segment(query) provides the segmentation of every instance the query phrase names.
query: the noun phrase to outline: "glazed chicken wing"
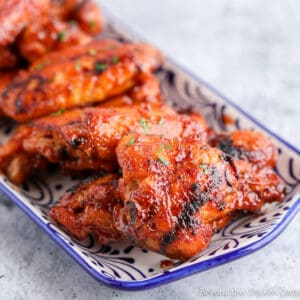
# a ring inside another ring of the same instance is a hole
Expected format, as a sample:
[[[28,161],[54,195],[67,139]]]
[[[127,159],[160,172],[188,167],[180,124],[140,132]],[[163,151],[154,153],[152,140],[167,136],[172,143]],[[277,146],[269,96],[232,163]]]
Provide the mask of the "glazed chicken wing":
[[[207,246],[214,232],[218,227],[218,222],[224,218],[229,219],[230,214],[234,209],[234,204],[238,195],[238,183],[233,170],[229,163],[222,158],[222,152],[216,148],[212,148],[198,141],[188,139],[181,142],[177,139],[172,140],[150,135],[128,135],[122,139],[116,151],[123,176],[119,184],[124,207],[119,210],[119,224],[118,229],[130,240],[140,246],[166,255],[173,258],[184,259],[192,257]]]
[[[158,136],[130,135],[123,138],[117,148],[116,152],[123,176],[120,180],[119,185],[124,207],[119,209],[119,224],[118,229],[130,240],[143,247],[165,254],[170,257],[182,259],[190,258],[207,246],[214,231],[225,225],[235,211],[242,210],[257,211],[265,202],[282,200],[284,193],[284,183],[274,172],[270,167],[256,168],[254,161],[263,160],[268,163],[273,160],[274,153],[270,150],[271,143],[261,134],[251,134],[256,137],[254,144],[247,144],[251,138],[250,132],[232,133],[233,144],[240,145],[240,150],[244,147],[248,149],[248,156],[252,159],[242,158],[248,165],[243,175],[237,172],[235,162],[228,158],[227,154],[216,148],[211,147],[195,140],[187,139],[183,141],[164,139]],[[254,158],[255,153],[265,154],[259,157]],[[251,192],[253,197],[248,197]]]
[[[121,235],[114,225],[113,216],[114,207],[121,202],[117,187],[118,183],[118,179],[116,175],[109,175],[109,176],[97,178],[96,179],[92,178],[67,191],[60,200],[59,204],[53,207],[50,211],[50,216],[60,224],[64,226],[71,235],[80,240],[85,239],[90,233],[95,233],[101,243],[106,244],[120,240]]]
[[[52,7],[49,14],[31,22],[23,31],[17,41],[20,54],[29,62],[33,62],[50,52],[57,51],[66,48],[86,44],[92,40],[92,36],[98,34],[102,28],[102,19],[100,10],[97,5],[89,1],[84,1],[81,3],[75,3],[78,1],[64,1],[67,2],[75,2],[73,3],[55,3],[51,2]],[[67,21],[61,18],[67,13],[68,17],[73,19],[71,21]],[[58,10],[58,7],[65,8],[64,12]],[[48,56],[47,59],[51,60]]]
[[[285,185],[272,168],[275,167],[277,156],[276,149],[269,139],[260,132],[247,130],[237,130],[230,134],[221,134],[216,136],[210,143],[220,149],[226,154],[225,157],[233,166],[236,174],[239,178],[239,188],[243,193],[243,201],[237,202],[237,208],[252,211],[256,211],[260,209],[265,202],[278,201],[282,200],[285,190]]]
[[[5,46],[13,42],[17,36],[22,30],[23,28],[36,18],[37,18],[46,11],[49,7],[49,0],[0,0],[0,46]]]
[[[33,22],[25,28],[17,42],[20,54],[29,62],[33,62],[47,54],[49,52],[56,51],[73,46],[86,44],[92,40],[91,36],[90,36],[80,29],[77,24],[69,23],[56,19],[45,17],[44,19]]]
[[[35,69],[28,72],[24,72],[9,85],[0,97],[0,106],[6,115],[18,121],[24,121],[58,111],[60,110],[102,101],[116,95],[120,94],[136,85],[141,71],[151,71],[157,68],[162,62],[162,56],[158,51],[150,46],[143,44],[124,44],[116,48],[102,51],[102,41],[93,42],[89,51],[73,59],[58,62],[48,61],[48,64]],[[58,55],[64,56],[67,52],[73,52],[72,46],[70,48],[63,50]]]

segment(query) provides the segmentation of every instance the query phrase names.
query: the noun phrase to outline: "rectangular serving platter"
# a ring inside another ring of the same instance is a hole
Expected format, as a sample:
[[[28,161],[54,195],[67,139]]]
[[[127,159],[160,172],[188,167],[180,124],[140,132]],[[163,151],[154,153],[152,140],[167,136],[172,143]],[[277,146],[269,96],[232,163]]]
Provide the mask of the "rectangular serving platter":
[[[263,132],[271,138],[278,150],[278,162],[275,170],[291,188],[290,192],[281,203],[274,203],[267,206],[260,215],[246,215],[236,219],[215,235],[208,248],[192,259],[185,262],[174,261],[168,269],[161,268],[160,263],[165,257],[149,251],[135,247],[127,243],[119,243],[108,246],[99,245],[93,235],[80,242],[73,239],[48,217],[49,208],[54,205],[64,191],[78,182],[59,173],[40,175],[20,187],[10,183],[4,176],[0,174],[0,189],[34,221],[84,269],[96,279],[103,283],[116,288],[128,290],[138,290],[152,288],[228,262],[256,251],[267,244],[280,234],[300,209],[300,155],[299,151],[266,128],[204,81],[198,78],[169,58],[157,74],[160,81],[163,94],[167,103],[179,109],[192,108],[201,112],[211,127],[218,131],[229,131],[237,129],[255,129]],[[116,39],[120,41],[134,41],[142,40],[122,25],[106,12],[107,21],[102,37]],[[0,139],[3,143],[9,136],[12,130],[12,125],[8,121],[0,123]],[[231,123],[224,122],[230,115]]]

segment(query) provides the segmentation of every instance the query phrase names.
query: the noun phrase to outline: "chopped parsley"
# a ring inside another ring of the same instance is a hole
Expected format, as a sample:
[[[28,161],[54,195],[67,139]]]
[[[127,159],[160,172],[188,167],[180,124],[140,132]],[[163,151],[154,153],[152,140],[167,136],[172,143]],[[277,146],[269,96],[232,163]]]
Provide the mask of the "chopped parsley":
[[[170,161],[162,156],[159,156],[158,159],[159,162],[167,166],[170,164]]]
[[[57,41],[62,41],[65,37],[65,32],[58,32],[57,35]]]
[[[169,150],[171,149],[171,146],[170,145],[166,145],[165,148]]]
[[[75,62],[75,69],[78,71],[82,70],[81,69],[81,65],[80,61],[76,61],[78,62]]]
[[[78,22],[75,20],[73,19],[68,22],[73,26],[77,25]]]
[[[115,56],[112,58],[112,64],[117,64],[119,61],[119,57]]]
[[[126,145],[129,146],[133,145],[135,142],[136,140],[133,136],[133,139],[132,137]]]
[[[164,121],[161,117],[158,122],[158,123],[161,127],[162,125],[163,127]]]
[[[88,50],[88,54],[92,56],[95,56],[96,54],[96,50],[92,48]]]
[[[64,113],[66,110],[67,109],[63,108],[51,114],[53,116],[58,116]]]
[[[50,61],[46,61],[44,62],[43,62],[35,66],[35,70],[40,70],[44,68],[46,66],[50,64]]]
[[[97,74],[98,74],[104,71],[107,67],[107,65],[103,63],[96,63],[94,68]]]
[[[90,29],[94,29],[96,24],[94,20],[91,20],[88,24]]]
[[[150,133],[149,132],[149,130],[147,122],[145,118],[143,118],[140,120],[140,124],[143,128],[146,134]]]
[[[207,165],[203,163],[200,165],[200,167],[203,171],[204,169],[204,174],[207,175],[209,174],[209,170]]]

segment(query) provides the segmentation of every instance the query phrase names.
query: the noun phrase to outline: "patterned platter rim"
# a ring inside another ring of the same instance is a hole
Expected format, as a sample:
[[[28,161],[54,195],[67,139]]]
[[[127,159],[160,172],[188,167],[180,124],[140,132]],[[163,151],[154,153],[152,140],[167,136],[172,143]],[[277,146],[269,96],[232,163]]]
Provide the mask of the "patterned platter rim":
[[[80,255],[75,252],[71,246],[67,243],[49,226],[45,223],[28,207],[4,184],[0,181],[0,190],[16,204],[20,208],[38,225],[59,245],[86,271],[93,277],[103,283],[114,288],[126,290],[142,290],[156,287],[182,278],[200,272],[205,271],[217,266],[234,260],[258,250],[265,246],[276,238],[287,226],[297,214],[300,210],[300,193],[297,199],[287,212],[280,222],[267,234],[258,240],[252,243],[228,253],[222,254],[217,257],[205,260],[195,264],[184,266],[171,272],[166,271],[159,275],[152,278],[147,278],[143,280],[129,281],[122,281],[106,277],[88,264]],[[300,151],[263,125],[225,96],[222,95],[219,91],[184,67],[168,57],[169,62],[184,73],[188,77],[205,87],[217,96],[221,98],[230,106],[234,108],[257,126],[279,141],[299,156]],[[105,9],[105,14],[111,22],[119,25],[126,32],[140,40],[146,40],[136,34],[113,16]]]

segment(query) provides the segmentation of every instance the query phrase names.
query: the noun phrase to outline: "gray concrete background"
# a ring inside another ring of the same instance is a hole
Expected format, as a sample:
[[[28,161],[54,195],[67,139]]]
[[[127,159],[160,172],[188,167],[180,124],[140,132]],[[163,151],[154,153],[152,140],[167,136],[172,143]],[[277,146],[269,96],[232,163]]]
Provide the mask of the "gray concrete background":
[[[270,128],[300,149],[300,17],[300,2],[296,0],[281,1],[277,0],[248,0],[242,1],[212,0],[208,1],[192,0],[139,1],[135,0],[108,0],[102,2],[118,16],[153,43],[212,84]],[[286,230],[271,244],[252,255],[208,271],[150,291],[132,293],[113,290],[98,283],[81,269],[26,216],[3,196],[0,197],[0,299],[109,299],[113,298],[126,299],[200,299],[201,289],[225,289],[230,288],[249,289],[253,288],[261,290],[273,288],[292,289],[300,289],[299,279],[300,275],[300,217],[296,217]]]

